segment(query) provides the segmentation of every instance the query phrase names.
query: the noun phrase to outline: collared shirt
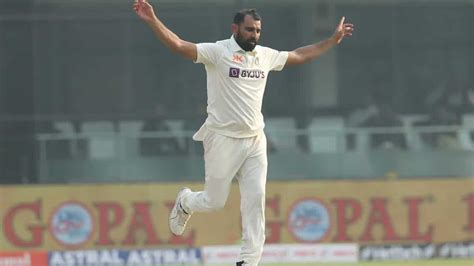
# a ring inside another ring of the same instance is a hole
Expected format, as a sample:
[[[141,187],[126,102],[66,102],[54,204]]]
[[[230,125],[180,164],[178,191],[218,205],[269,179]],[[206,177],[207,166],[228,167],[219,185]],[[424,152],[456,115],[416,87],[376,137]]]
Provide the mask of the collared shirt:
[[[201,63],[205,65],[207,76],[207,93],[208,97],[207,108],[208,116],[204,125],[193,138],[197,140],[203,140],[203,131],[207,129],[226,136],[238,138],[252,137],[262,131],[264,126],[263,116],[261,112],[263,97],[269,71],[279,71],[283,69],[288,57],[288,52],[282,52],[266,47],[258,45],[250,52],[243,51],[232,36],[230,39],[218,41],[214,43],[197,43],[197,58],[196,63]]]

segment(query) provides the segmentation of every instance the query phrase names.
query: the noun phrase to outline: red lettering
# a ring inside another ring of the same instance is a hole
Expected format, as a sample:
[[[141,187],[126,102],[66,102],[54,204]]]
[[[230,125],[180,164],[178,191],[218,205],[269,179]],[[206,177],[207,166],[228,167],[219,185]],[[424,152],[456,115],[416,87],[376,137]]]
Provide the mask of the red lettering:
[[[281,231],[283,223],[284,222],[278,221],[267,221],[266,224],[266,243],[279,243],[281,239]],[[275,217],[279,217],[280,213],[280,195],[276,195],[272,198],[266,199],[266,206],[268,209],[267,214],[268,216],[271,212],[273,213]]]
[[[467,224],[464,228],[465,232],[466,231],[474,232],[474,193],[471,193],[462,198],[462,200],[466,202],[467,204],[468,219]]]
[[[425,233],[421,233],[419,229],[419,205],[424,201],[423,198],[417,197],[419,198],[405,198],[404,201],[408,206],[408,219],[409,227],[408,240],[419,241],[430,242],[432,239],[434,228],[431,224]]]
[[[41,202],[39,199],[35,202],[18,204],[7,211],[3,223],[3,227],[4,233],[7,239],[14,245],[20,247],[37,247],[42,245],[43,239],[42,234],[45,229],[45,225],[29,225],[26,229],[30,232],[31,238],[29,239],[23,239],[18,236],[15,230],[15,217],[19,212],[26,211],[30,211],[34,214],[35,220],[36,218],[39,222],[41,218]]]
[[[384,235],[383,240],[393,241],[394,240],[400,240],[400,238],[396,233],[392,224],[391,219],[388,213],[387,208],[387,199],[383,198],[372,198],[371,201],[371,208],[368,219],[366,227],[363,234],[360,238],[361,241],[373,241],[374,239],[372,233],[374,226],[379,224],[383,227]]]
[[[338,242],[347,242],[352,241],[352,238],[348,237],[347,230],[348,225],[353,223],[359,219],[361,215],[362,206],[357,200],[353,199],[336,199],[332,201],[336,208],[336,217],[337,221],[336,234],[333,239],[333,241]],[[347,212],[350,211],[350,214]]]
[[[110,233],[111,229],[121,224],[124,218],[124,211],[122,207],[119,203],[113,202],[100,202],[93,205],[98,209],[99,215],[99,219],[98,223],[99,229],[99,234],[98,239],[96,243],[98,245],[113,245],[116,243],[110,239]]]
[[[280,243],[281,237],[281,230],[283,223],[284,222],[278,221],[269,221],[271,222],[266,222],[266,243]]]
[[[351,250],[335,250],[333,253],[334,256],[339,257],[349,256],[353,256],[355,252]]]
[[[278,217],[280,214],[280,196],[278,195],[276,195],[272,198],[266,199],[266,206],[269,210],[273,211],[274,215],[274,216]]]
[[[152,221],[150,214],[150,202],[138,202],[133,204],[134,213],[132,215],[132,219],[127,232],[127,235],[121,244],[126,245],[134,245],[137,243],[136,238],[136,231],[145,231],[145,244],[154,245],[161,244],[161,242],[158,238],[154,229]]]

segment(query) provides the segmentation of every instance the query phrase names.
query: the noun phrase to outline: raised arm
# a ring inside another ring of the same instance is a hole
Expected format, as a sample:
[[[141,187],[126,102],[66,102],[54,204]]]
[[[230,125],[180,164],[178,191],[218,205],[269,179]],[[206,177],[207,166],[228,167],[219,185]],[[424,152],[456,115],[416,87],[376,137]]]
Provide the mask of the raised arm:
[[[329,50],[334,46],[340,43],[345,36],[351,36],[354,30],[354,25],[349,23],[344,23],[345,17],[342,17],[335,31],[331,37],[323,41],[310,45],[298,48],[290,52],[289,52],[287,61],[286,65],[289,66],[302,64],[310,61],[316,58],[325,53]]]
[[[183,56],[194,61],[198,60],[197,59],[197,49],[196,44],[183,40],[178,36],[166,27],[158,18],[155,14],[152,6],[145,0],[136,0],[133,5],[133,8],[138,16],[148,24],[151,28],[160,41],[167,46],[170,50]]]

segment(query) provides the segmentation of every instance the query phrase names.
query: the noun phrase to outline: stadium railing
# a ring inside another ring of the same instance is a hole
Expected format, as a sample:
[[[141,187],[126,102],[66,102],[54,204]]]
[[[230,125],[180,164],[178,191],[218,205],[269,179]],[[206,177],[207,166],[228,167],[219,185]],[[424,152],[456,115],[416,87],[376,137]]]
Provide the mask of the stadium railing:
[[[459,176],[474,176],[474,159],[473,128],[460,126],[397,127],[361,128],[338,127],[328,128],[310,127],[304,129],[268,127],[266,131],[269,142],[269,179],[318,178],[378,178],[388,176],[395,176],[403,178],[416,177]],[[204,173],[204,165],[202,157],[202,148],[193,144],[191,138],[194,131],[175,130],[171,131],[151,131],[127,130],[121,131],[110,130],[102,132],[66,132],[37,134],[37,141],[39,148],[39,181],[45,183],[70,182],[160,181],[201,180]]]

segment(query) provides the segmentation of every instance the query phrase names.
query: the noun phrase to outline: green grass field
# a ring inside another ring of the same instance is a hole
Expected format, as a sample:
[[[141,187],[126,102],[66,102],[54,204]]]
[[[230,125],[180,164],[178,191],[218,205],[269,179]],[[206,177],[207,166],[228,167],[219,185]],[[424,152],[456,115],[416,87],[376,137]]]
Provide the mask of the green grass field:
[[[376,266],[380,265],[383,266],[474,266],[474,260],[469,260],[431,260],[409,261],[388,261],[360,262],[355,264],[349,263],[319,263],[303,264],[299,263],[291,264],[260,264],[263,266],[310,266],[308,265],[315,266]]]

